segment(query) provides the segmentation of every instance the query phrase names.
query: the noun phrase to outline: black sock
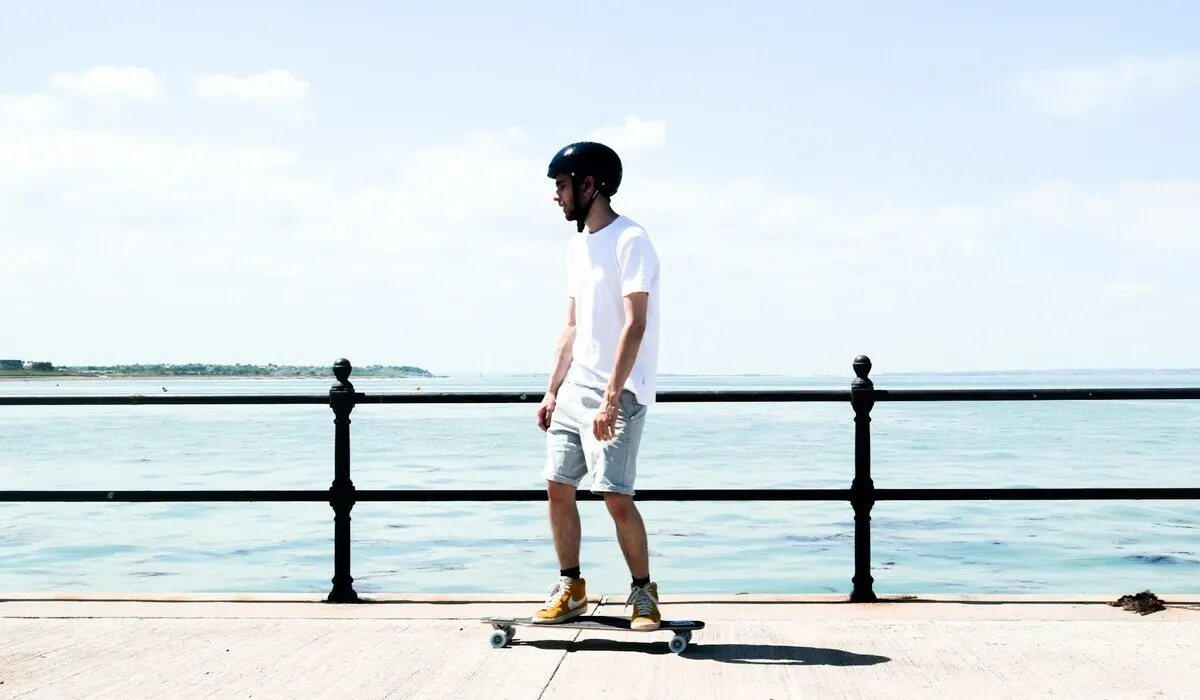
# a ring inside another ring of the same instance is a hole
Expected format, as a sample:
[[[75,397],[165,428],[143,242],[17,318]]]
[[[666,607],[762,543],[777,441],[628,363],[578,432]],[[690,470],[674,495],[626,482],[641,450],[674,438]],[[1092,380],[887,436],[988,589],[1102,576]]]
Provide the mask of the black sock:
[[[564,569],[560,570],[560,576],[569,577],[573,579],[579,579],[581,576],[580,567],[577,565],[568,569]]]
[[[646,585],[650,583],[650,579],[647,575],[647,577],[639,579],[640,578],[633,578],[632,582],[635,587],[641,587]]]

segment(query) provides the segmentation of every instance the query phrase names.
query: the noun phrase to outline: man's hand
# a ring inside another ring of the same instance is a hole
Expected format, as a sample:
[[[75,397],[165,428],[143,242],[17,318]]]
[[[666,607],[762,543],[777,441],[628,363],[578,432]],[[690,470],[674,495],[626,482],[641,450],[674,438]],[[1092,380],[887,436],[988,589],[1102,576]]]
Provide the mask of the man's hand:
[[[593,421],[593,434],[596,439],[603,442],[615,440],[615,426],[618,413],[618,398],[610,398],[606,395]]]
[[[556,398],[553,393],[547,392],[537,410],[537,422],[540,429],[544,432],[548,430],[553,412],[554,412],[556,404]]]

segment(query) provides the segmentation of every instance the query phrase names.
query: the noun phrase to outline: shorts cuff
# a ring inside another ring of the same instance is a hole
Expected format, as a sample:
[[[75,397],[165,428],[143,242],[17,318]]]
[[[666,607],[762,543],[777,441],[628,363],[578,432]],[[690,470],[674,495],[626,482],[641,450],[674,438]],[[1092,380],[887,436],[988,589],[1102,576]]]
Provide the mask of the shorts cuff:
[[[578,488],[581,481],[581,479],[574,479],[552,472],[543,472],[542,477],[547,481],[567,485]]]
[[[616,493],[631,496],[635,496],[635,489],[631,487],[625,487],[613,485],[599,485],[593,484],[589,491],[597,494],[612,493]]]

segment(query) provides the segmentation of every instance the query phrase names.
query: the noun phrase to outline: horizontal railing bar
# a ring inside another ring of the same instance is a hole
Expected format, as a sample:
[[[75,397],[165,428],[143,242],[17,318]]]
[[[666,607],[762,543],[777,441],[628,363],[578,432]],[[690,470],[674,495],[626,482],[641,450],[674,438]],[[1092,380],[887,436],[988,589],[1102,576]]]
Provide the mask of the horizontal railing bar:
[[[12,490],[0,491],[0,502],[243,502],[247,501],[304,502],[330,502],[331,490],[126,490],[122,491]],[[849,499],[849,489],[646,489],[637,492],[638,501],[779,501],[844,501]],[[529,489],[355,489],[352,499],[357,502],[497,502],[546,501],[546,490]],[[577,500],[600,500],[600,495],[584,490],[577,492]]]
[[[1005,389],[876,389],[868,392],[875,402],[948,402],[1122,400],[1200,400],[1200,388],[1091,388]],[[329,405],[328,394],[239,395],[175,395],[164,394],[91,396],[38,396],[22,395],[0,396],[0,406],[69,405],[255,405],[296,404]],[[656,399],[662,403],[687,403],[850,402],[851,390],[798,390],[687,390],[658,392]],[[416,391],[401,393],[355,393],[355,404],[494,404],[539,402],[542,396],[540,392],[433,392]]]
[[[911,402],[924,401],[984,402],[997,401],[1053,401],[1076,400],[1112,401],[1117,400],[1200,400],[1200,388],[1191,387],[1185,388],[1171,387],[1167,388],[1070,388],[1048,389],[907,389],[899,390],[873,389],[872,396],[875,401]]]
[[[164,393],[160,394],[134,395],[62,396],[49,395],[45,396],[0,396],[0,406],[8,405],[21,406],[51,405],[58,406],[70,405],[75,406],[150,405],[154,404],[181,405],[264,405],[287,404],[308,404],[329,406],[329,394],[237,395],[185,395]]]
[[[634,497],[639,501],[823,501],[847,501],[851,492],[847,489],[729,489],[716,488],[712,489],[639,489]],[[355,500],[388,502],[408,501],[546,501],[546,491],[537,489],[515,490],[481,490],[469,489],[447,490],[417,490],[356,490]],[[577,500],[597,501],[602,499],[602,495],[585,490],[576,491]]]
[[[974,501],[993,500],[1016,501],[1083,500],[1200,500],[1200,488],[1188,487],[1065,487],[1056,488],[875,488],[872,497],[874,501]]]
[[[241,404],[245,405],[296,404],[329,405],[329,394],[241,395],[177,395],[165,394],[89,396],[0,396],[0,405],[60,405]],[[683,390],[658,392],[656,400],[665,403],[722,402],[849,402],[850,390]],[[355,403],[406,404],[487,404],[540,402],[544,394],[540,392],[437,392],[416,391],[400,393],[378,393],[354,392]]]
[[[0,502],[24,502],[35,503],[58,502],[142,502],[151,503],[184,502],[240,502],[253,501],[276,502],[312,502],[329,503],[331,491],[326,490],[134,490],[112,491],[74,490],[10,490],[0,491]]]
[[[850,402],[850,390],[752,390],[683,390],[663,391],[656,393],[656,401],[663,403],[728,402]],[[418,404],[541,402],[544,392],[421,392],[376,394],[356,393],[355,403]]]
[[[970,501],[993,500],[1016,501],[1077,500],[1200,500],[1200,488],[1182,487],[1098,487],[1093,488],[879,488],[867,493],[872,501]],[[121,491],[42,490],[0,490],[0,502],[240,502],[253,501],[276,502],[330,502],[330,490],[128,490]],[[855,497],[851,489],[715,489],[647,489],[638,491],[636,497],[639,501],[849,501]],[[358,489],[351,496],[355,502],[513,502],[546,500],[546,491],[537,489]],[[585,490],[577,492],[578,501],[598,501],[602,496]]]

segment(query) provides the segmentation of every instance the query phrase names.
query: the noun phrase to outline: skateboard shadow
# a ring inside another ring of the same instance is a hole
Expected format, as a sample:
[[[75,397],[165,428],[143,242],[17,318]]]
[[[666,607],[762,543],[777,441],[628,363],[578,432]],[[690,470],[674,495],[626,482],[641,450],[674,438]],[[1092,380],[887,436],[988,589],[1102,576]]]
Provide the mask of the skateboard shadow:
[[[694,640],[681,655],[682,659],[715,661],[720,663],[776,665],[851,666],[867,666],[890,662],[890,658],[878,655],[862,654],[829,648],[764,644],[708,644]],[[522,640],[518,637],[510,642],[510,646],[529,646],[542,649],[572,652],[581,651],[612,651],[639,652],[654,655],[672,654],[664,641],[633,642],[604,639],[563,640],[557,639]]]

